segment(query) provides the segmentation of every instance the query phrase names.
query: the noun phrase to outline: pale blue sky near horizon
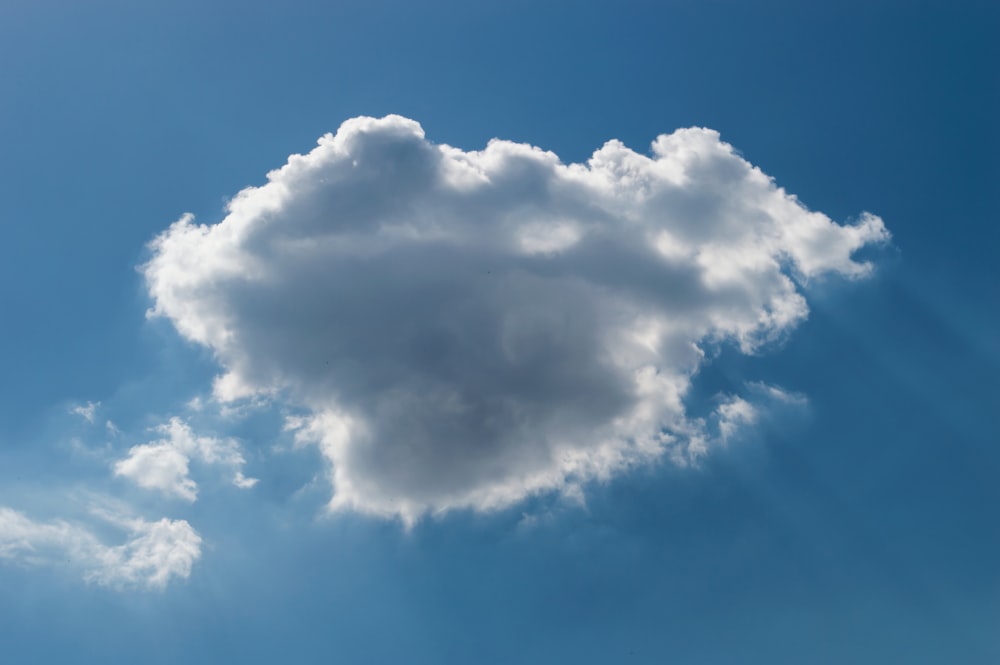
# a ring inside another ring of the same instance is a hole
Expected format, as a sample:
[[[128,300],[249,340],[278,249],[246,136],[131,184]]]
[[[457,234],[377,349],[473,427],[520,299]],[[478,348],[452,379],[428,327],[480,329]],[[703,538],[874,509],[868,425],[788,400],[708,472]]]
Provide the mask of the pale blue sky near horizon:
[[[81,662],[607,663],[994,663],[1000,661],[1000,482],[1000,382],[1000,277],[995,199],[1000,105],[1000,7],[990,2],[703,3],[437,2],[45,3],[7,2],[0,9],[0,352],[0,504],[38,520],[83,520],[93,500],[121,503],[145,519],[184,518],[199,532],[203,547],[188,576],[155,590],[110,587],[85,581],[76,567],[4,560],[0,538],[0,638],[6,662]],[[614,137],[641,154],[657,136],[683,127],[708,126],[808,207],[847,224],[867,210],[883,218],[893,239],[864,253],[875,269],[866,279],[823,278],[803,285],[810,317],[774,348],[750,357],[726,346],[699,372],[691,397],[710,404],[714,395],[761,382],[805,396],[809,405],[780,410],[692,469],[660,461],[585,485],[586,507],[538,495],[497,512],[452,511],[405,528],[397,521],[354,514],[321,515],[331,489],[316,477],[324,463],[315,449],[292,450],[278,408],[235,418],[188,411],[192,426],[240,441],[255,487],[243,491],[210,474],[199,476],[199,501],[167,503],[112,476],[105,454],[118,458],[197,395],[205,398],[219,369],[210,352],[182,339],[167,320],[145,318],[152,301],[138,267],[150,258],[149,242],[187,211],[208,225],[224,218],[226,201],[350,118],[398,114],[419,121],[430,141],[478,151],[493,137],[536,145],[576,164]],[[97,403],[93,424],[70,410]]]

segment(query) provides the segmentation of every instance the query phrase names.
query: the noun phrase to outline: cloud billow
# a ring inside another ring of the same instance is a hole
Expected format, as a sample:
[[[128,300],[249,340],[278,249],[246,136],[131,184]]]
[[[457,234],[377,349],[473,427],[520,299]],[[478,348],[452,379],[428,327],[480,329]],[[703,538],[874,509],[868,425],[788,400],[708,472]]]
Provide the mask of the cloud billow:
[[[390,116],[349,120],[307,155],[294,155],[261,186],[244,189],[230,203],[223,221],[201,226],[185,215],[151,243],[152,257],[143,268],[155,315],[167,317],[183,336],[211,349],[223,370],[213,389],[221,402],[270,395],[305,414],[288,422],[299,440],[317,443],[331,466],[332,506],[412,520],[424,513],[463,507],[490,509],[509,505],[532,493],[569,487],[665,455],[685,464],[703,454],[711,434],[686,412],[684,399],[707,342],[732,342],[745,354],[789,333],[809,312],[796,284],[825,273],[862,278],[872,268],[851,258],[857,249],[889,238],[881,219],[865,212],[854,225],[838,225],[821,213],[810,211],[706,128],[683,129],[657,138],[648,157],[611,140],[585,164],[563,164],[554,153],[497,139],[478,152],[428,142],[416,121]],[[753,422],[748,402],[738,417],[722,414],[726,422]]]

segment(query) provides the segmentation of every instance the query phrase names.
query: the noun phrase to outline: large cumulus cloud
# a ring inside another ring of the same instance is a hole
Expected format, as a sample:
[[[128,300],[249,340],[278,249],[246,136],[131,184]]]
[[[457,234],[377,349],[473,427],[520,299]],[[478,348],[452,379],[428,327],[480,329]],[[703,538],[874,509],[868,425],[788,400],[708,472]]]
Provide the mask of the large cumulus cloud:
[[[299,440],[318,443],[330,466],[332,505],[411,519],[425,512],[464,506],[483,509],[508,505],[533,492],[564,487],[666,454],[683,463],[704,452],[708,435],[702,422],[686,414],[684,397],[708,342],[730,341],[747,354],[786,334],[807,316],[807,305],[796,284],[823,273],[863,277],[871,267],[851,258],[856,249],[889,237],[880,218],[866,213],[846,226],[806,208],[710,130],[692,127],[657,138],[648,157],[611,140],[585,164],[564,164],[550,151],[498,140],[473,153],[428,141],[415,121],[391,117],[350,119],[307,155],[294,155],[261,186],[244,189],[229,203],[226,217],[214,225],[198,225],[187,215],[155,239],[144,272],[156,315],[169,318],[183,336],[211,349],[223,370],[213,388],[221,401],[266,395],[298,408],[303,415],[289,421]]]

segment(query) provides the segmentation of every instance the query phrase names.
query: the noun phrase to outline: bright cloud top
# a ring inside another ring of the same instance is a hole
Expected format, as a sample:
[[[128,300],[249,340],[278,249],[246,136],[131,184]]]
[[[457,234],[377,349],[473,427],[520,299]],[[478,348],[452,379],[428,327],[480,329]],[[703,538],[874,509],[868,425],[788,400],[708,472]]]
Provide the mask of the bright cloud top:
[[[245,477],[242,471],[245,461],[238,442],[234,440],[195,435],[188,424],[175,417],[157,429],[164,437],[155,441],[130,448],[127,457],[114,463],[114,475],[128,478],[141,487],[193,502],[197,499],[197,483],[189,475],[189,463],[193,459],[205,464],[221,465],[229,468],[233,475],[232,483],[241,488],[250,488],[256,484],[257,479]]]
[[[153,522],[104,514],[103,518],[129,533],[127,541],[120,545],[106,545],[87,527],[61,520],[46,522],[35,521],[10,508],[0,507],[0,559],[31,566],[70,566],[82,569],[85,579],[106,586],[163,589],[172,578],[188,578],[193,564],[201,555],[201,538],[187,521],[163,519]]]
[[[747,354],[785,335],[807,317],[807,305],[795,284],[827,272],[853,278],[867,275],[871,266],[851,258],[857,249],[889,238],[881,219],[865,212],[854,225],[840,225],[805,207],[706,128],[683,129],[657,138],[648,157],[611,140],[585,164],[562,164],[556,154],[496,139],[480,152],[429,143],[416,121],[391,116],[348,120],[307,155],[294,155],[262,185],[240,191],[219,224],[198,225],[187,215],[155,239],[144,272],[156,315],[167,317],[184,337],[210,348],[225,371],[214,384],[218,400],[271,396],[304,412],[288,422],[300,441],[317,443],[331,466],[332,506],[412,519],[430,510],[504,507],[536,491],[557,490],[667,454],[683,464],[706,450],[705,423],[687,415],[684,399],[708,343],[731,341]],[[731,398],[716,413],[723,439],[757,418],[751,404]],[[179,460],[163,460],[169,487],[186,494]]]

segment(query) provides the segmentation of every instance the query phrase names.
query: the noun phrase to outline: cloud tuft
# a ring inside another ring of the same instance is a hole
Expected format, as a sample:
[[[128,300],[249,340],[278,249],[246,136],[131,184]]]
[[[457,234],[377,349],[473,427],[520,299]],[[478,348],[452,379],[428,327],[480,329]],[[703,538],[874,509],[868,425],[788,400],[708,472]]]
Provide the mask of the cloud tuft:
[[[113,470],[115,475],[128,478],[141,487],[158,491],[191,502],[197,499],[197,485],[189,475],[189,463],[193,459],[203,463],[227,466],[233,471],[233,484],[241,488],[250,488],[256,484],[257,479],[245,477],[241,470],[245,462],[237,440],[195,435],[188,424],[175,417],[168,422],[158,427],[157,431],[165,436],[161,439],[132,447],[125,458],[114,463]]]
[[[70,409],[70,413],[81,417],[89,423],[94,424],[96,413],[101,404],[100,402],[92,402],[88,401],[83,405],[77,405]]]

